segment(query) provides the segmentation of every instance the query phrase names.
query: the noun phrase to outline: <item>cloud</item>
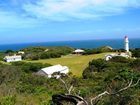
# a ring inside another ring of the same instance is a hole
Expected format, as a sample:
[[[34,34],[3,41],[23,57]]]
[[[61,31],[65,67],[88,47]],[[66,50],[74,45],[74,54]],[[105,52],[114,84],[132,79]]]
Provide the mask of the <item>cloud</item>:
[[[35,24],[38,24],[35,19],[26,17],[27,16],[21,15],[21,16],[13,12],[9,12],[0,10],[0,28],[3,29],[11,28],[12,29],[25,28],[34,27]]]
[[[38,17],[36,18],[48,19],[52,20],[63,21],[73,19],[98,19],[103,17],[106,16],[118,15],[123,13],[129,8],[135,8],[140,7],[140,1],[138,0],[38,0],[37,2],[33,4],[34,3],[27,3],[23,5],[23,9],[28,13],[33,16]]]
[[[2,29],[12,29],[27,28],[31,27],[32,28],[36,26],[39,26],[37,25],[41,23],[42,22],[38,22],[35,18],[30,17],[32,16],[28,17],[28,13],[23,10],[22,6],[27,3],[29,3],[33,4],[34,2],[31,1],[33,0],[28,0],[28,2],[24,0],[4,0],[2,1],[0,0],[0,26],[1,30],[0,31],[2,31]]]
[[[138,0],[27,0],[7,0],[3,1],[0,1],[0,28],[21,28],[36,27],[45,23],[47,23],[48,20],[57,21],[77,20],[92,19],[94,20],[101,19],[106,16],[118,15],[123,13],[128,10],[126,9],[133,8],[139,8],[140,6],[140,1]]]

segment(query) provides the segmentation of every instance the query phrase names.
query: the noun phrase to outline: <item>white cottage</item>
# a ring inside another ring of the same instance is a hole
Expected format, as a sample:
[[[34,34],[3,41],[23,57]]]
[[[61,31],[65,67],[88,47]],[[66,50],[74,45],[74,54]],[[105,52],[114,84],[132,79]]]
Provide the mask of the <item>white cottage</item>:
[[[23,51],[19,51],[18,54],[25,54],[25,52]]]
[[[22,61],[22,56],[20,55],[14,55],[12,56],[5,56],[4,59],[6,62],[13,62],[18,61]]]
[[[121,56],[121,57],[130,58],[131,56],[130,55],[126,53],[124,53],[116,54],[118,53],[115,53],[111,54],[105,55],[105,60],[108,61],[114,57]]]
[[[76,54],[83,54],[85,51],[81,49],[77,49],[73,52]]]
[[[39,71],[37,73],[38,75],[47,76],[49,78],[55,77],[58,78],[61,76],[59,74],[67,74],[69,72],[69,68],[67,66],[63,66],[59,64],[57,65],[52,66],[44,68],[43,68]],[[59,73],[55,75],[52,74],[57,73]]]

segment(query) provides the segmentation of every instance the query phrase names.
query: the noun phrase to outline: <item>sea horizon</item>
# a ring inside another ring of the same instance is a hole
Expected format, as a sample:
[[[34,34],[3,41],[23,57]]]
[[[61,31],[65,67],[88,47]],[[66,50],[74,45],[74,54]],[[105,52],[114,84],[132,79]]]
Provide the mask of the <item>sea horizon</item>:
[[[37,41],[33,42],[27,42],[13,43],[0,43],[0,45],[10,45],[21,44],[25,44],[38,43],[47,43],[52,42],[50,43],[55,42],[67,42],[80,41],[91,41],[98,40],[96,41],[105,40],[124,40],[124,38],[105,38],[107,39],[103,38],[104,39],[97,38],[99,39],[82,39],[78,40],[80,39],[72,40],[59,40],[51,41],[53,40],[48,41],[44,41],[36,42]],[[139,39],[140,41],[140,37],[137,37],[133,38],[129,38],[129,40]]]
[[[78,40],[62,41],[56,41],[40,42],[36,42],[26,43],[22,43],[6,44],[1,44],[0,47],[0,51],[13,50],[20,50],[24,48],[38,46],[48,46],[46,47],[53,46],[67,46],[75,48],[96,48],[104,46],[109,46],[115,49],[122,48],[124,48],[124,39],[119,39],[119,38],[117,39],[99,39],[83,40]],[[130,44],[130,48],[140,48],[140,38],[130,38],[129,40]]]

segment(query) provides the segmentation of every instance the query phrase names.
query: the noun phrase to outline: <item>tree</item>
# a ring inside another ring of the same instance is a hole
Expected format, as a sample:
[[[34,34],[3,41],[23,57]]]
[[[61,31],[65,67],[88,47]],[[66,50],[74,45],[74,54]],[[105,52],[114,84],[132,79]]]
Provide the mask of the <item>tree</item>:
[[[120,89],[116,91],[112,91],[112,89],[108,91],[108,90],[105,91],[99,94],[92,98],[91,99],[89,104],[83,97],[82,97],[77,94],[73,95],[71,92],[75,89],[72,88],[74,88],[72,84],[70,87],[69,87],[67,83],[61,78],[60,79],[60,80],[63,84],[65,88],[67,91],[67,93],[65,94],[56,94],[52,96],[52,102],[53,100],[54,104],[59,105],[64,105],[63,101],[64,102],[69,102],[70,105],[74,105],[72,104],[77,105],[97,105],[99,101],[101,101],[104,95],[105,96],[109,96],[113,97],[113,95],[117,95],[116,96],[123,92],[124,91],[129,90],[127,89],[132,88],[138,85],[140,81],[140,77],[135,84],[134,82],[133,84],[133,79],[131,79],[129,83],[125,87],[121,88]],[[121,104],[123,102],[125,102],[121,100]]]
[[[15,52],[12,50],[6,50],[5,52],[6,54],[13,53]]]
[[[139,78],[136,83],[133,84],[133,79],[131,79],[131,80],[127,86],[122,88],[117,91],[113,92],[105,91],[99,94],[93,98],[91,100],[91,105],[95,105],[94,102],[98,101],[96,100],[101,100],[103,96],[110,95],[110,96],[113,95],[119,95],[119,93],[120,93],[127,90],[127,89],[132,88],[138,85],[140,81],[140,78]]]

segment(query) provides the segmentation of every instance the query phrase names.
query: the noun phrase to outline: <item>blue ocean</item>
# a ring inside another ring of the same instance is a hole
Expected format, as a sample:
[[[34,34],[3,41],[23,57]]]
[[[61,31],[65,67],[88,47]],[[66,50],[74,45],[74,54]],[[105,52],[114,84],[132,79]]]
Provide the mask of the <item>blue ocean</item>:
[[[110,46],[115,49],[120,48],[124,48],[124,40],[122,39],[106,39],[104,40],[89,40],[73,41],[64,41],[48,42],[35,43],[31,43],[15,44],[10,44],[0,45],[0,51],[11,50],[19,50],[27,47],[40,46],[68,46],[76,48],[95,48],[103,46]],[[130,47],[131,48],[140,48],[140,39],[131,39],[129,40],[130,44],[129,43]]]

